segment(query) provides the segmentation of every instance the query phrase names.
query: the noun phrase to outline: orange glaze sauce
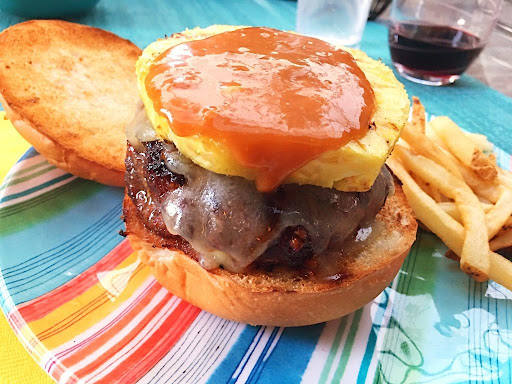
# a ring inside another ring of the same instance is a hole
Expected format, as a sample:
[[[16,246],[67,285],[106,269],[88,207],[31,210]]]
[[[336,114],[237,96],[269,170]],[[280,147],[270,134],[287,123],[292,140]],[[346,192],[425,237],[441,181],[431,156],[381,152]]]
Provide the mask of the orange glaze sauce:
[[[336,149],[353,139],[361,138],[366,134],[375,108],[375,97],[370,84],[350,54],[318,39],[266,28],[254,27],[227,32],[204,39],[181,43],[167,50],[157,57],[148,74],[145,85],[156,110],[168,119],[172,131],[179,136],[203,135],[224,144],[240,164],[255,171],[257,189],[266,192],[277,188],[287,176],[327,151]]]

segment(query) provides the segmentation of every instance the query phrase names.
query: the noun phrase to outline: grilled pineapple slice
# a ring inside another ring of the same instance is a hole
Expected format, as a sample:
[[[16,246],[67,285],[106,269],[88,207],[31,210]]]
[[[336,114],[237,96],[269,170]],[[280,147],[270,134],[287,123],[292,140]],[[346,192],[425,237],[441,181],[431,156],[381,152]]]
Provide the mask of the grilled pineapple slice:
[[[391,70],[381,62],[371,59],[363,52],[359,50],[344,48],[352,54],[374,90],[377,108],[370,125],[370,129],[362,139],[351,141],[337,150],[328,151],[288,176],[284,183],[309,184],[346,191],[365,191],[370,189],[387,157],[395,144],[407,120],[409,112],[409,100],[403,85],[397,80]],[[199,135],[184,137],[176,136],[171,129],[167,120],[156,112],[145,88],[145,79],[154,60],[158,55],[173,46],[186,41],[201,39],[220,33],[242,28],[238,26],[213,25],[205,29],[195,28],[152,43],[143,52],[136,65],[139,92],[149,118],[160,138],[174,142],[180,152],[205,169],[221,174],[243,177],[250,180],[255,178],[254,170],[238,164],[228,148],[210,138]]]

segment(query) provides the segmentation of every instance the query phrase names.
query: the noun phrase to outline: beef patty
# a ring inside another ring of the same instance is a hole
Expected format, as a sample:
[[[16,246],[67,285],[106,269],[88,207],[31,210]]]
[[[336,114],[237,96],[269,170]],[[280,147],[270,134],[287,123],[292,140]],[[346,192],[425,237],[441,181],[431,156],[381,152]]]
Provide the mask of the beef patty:
[[[259,193],[253,183],[242,178],[216,174],[196,165],[182,155],[172,144],[159,141],[147,141],[135,147],[128,143],[125,178],[128,195],[135,205],[138,215],[146,228],[165,239],[165,246],[182,250],[202,263],[205,268],[224,267],[236,272],[242,270],[250,264],[268,269],[280,265],[303,268],[314,255],[320,255],[330,245],[341,243],[356,230],[368,224],[380,210],[392,188],[392,178],[388,170],[384,167],[371,189],[366,192],[345,192],[309,185],[284,184],[272,193]],[[214,257],[203,257],[206,253]]]

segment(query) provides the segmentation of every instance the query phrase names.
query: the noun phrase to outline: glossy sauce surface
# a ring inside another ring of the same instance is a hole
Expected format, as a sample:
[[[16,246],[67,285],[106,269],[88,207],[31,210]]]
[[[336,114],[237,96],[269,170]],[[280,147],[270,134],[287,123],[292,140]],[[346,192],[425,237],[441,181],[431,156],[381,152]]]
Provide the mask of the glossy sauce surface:
[[[336,149],[351,140],[364,137],[375,109],[375,97],[368,81],[349,53],[320,40],[267,28],[242,28],[200,40],[182,43],[169,49],[156,58],[146,79],[146,89],[157,111],[168,119],[172,131],[179,136],[203,135],[225,145],[241,165],[254,169],[258,191],[272,191],[290,174],[327,151]]]

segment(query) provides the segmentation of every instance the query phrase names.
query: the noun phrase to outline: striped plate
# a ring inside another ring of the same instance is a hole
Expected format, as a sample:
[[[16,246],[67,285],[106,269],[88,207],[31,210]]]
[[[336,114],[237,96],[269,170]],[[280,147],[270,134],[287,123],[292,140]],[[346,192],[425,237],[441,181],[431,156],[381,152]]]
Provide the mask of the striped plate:
[[[445,247],[435,236],[421,231],[399,274],[386,290],[367,306],[343,318],[322,324],[299,328],[254,327],[221,319],[180,300],[158,284],[118,232],[123,226],[120,216],[123,191],[76,178],[50,165],[33,150],[29,150],[11,171],[0,191],[0,304],[15,332],[40,365],[59,383],[245,383],[354,383],[396,383],[411,382],[446,383],[471,381],[511,383],[512,376],[512,293],[494,283],[476,283],[458,270],[457,264],[444,258]],[[498,150],[500,165],[510,169],[510,156]]]

